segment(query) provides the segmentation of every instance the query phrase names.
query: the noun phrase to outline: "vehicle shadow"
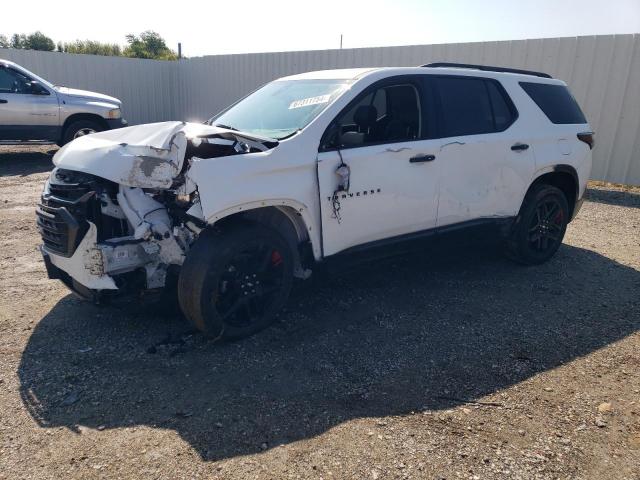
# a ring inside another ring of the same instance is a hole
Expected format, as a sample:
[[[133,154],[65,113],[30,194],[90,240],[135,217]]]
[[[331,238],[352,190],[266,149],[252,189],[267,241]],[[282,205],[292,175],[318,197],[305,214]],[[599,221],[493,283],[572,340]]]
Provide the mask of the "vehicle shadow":
[[[586,192],[586,198],[588,201],[610,205],[622,206],[636,208],[640,208],[640,194],[632,191],[615,190],[595,189],[589,188]]]
[[[0,177],[5,176],[27,176],[36,173],[42,173],[51,171],[53,167],[52,160],[53,155],[58,151],[56,145],[20,146],[4,146],[0,145]]]
[[[229,344],[216,344],[190,332],[178,317],[156,314],[139,305],[99,308],[66,296],[37,324],[22,355],[19,373],[23,402],[42,427],[63,426],[77,431],[79,426],[104,429],[142,425],[176,430],[205,460],[217,460],[251,453],[316,436],[349,419],[405,414],[426,409],[444,409],[481,398],[618,341],[640,329],[639,298],[640,272],[591,251],[564,245],[552,261],[539,267],[521,267],[504,260],[495,246],[475,246],[473,237],[461,242],[430,241],[421,252],[373,262],[330,277],[320,276],[296,291],[278,324],[252,338]]]

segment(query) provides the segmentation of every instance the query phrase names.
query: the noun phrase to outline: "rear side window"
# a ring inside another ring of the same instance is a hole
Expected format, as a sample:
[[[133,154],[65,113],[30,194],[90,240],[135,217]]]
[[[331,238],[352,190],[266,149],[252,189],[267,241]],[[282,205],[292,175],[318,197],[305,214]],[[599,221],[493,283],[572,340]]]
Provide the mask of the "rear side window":
[[[578,104],[566,86],[561,85],[527,82],[520,82],[521,86],[525,91],[545,114],[553,124],[583,124],[587,123],[586,119]]]
[[[440,107],[439,124],[439,137],[447,137],[480,134],[503,131],[511,125],[517,116],[514,108],[501,87],[493,80],[471,77],[435,77],[433,80]]]

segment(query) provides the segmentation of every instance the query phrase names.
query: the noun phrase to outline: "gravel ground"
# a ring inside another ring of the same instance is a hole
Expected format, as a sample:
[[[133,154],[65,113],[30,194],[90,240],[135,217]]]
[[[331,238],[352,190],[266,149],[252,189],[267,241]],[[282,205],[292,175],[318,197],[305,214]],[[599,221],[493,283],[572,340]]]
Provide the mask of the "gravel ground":
[[[75,299],[59,282],[48,280],[37,249],[39,238],[34,223],[34,207],[50,166],[50,147],[0,149],[0,479],[116,478],[313,478],[368,478],[640,479],[640,189],[594,185],[578,218],[569,227],[564,246],[549,264],[527,268],[512,264],[492,245],[474,238],[426,243],[421,251],[352,268],[331,276],[320,275],[298,288],[278,324],[253,338],[230,344],[215,344],[190,331],[180,319],[151,305],[128,304],[100,308]]]

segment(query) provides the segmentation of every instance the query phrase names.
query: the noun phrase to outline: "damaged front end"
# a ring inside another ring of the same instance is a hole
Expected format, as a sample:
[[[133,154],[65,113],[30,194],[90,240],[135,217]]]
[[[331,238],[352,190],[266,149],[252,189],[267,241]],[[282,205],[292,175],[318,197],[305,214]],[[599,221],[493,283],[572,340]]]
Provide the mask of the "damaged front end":
[[[198,185],[188,174],[191,160],[249,153],[273,148],[277,143],[206,125],[166,122],[139,126],[82,137],[63,147],[54,158],[55,168],[46,184],[37,212],[37,225],[43,240],[42,250],[49,277],[60,279],[73,291],[85,298],[98,301],[105,297],[130,293],[139,293],[161,289],[167,285],[169,276],[178,272],[191,245],[206,225],[199,202]]]

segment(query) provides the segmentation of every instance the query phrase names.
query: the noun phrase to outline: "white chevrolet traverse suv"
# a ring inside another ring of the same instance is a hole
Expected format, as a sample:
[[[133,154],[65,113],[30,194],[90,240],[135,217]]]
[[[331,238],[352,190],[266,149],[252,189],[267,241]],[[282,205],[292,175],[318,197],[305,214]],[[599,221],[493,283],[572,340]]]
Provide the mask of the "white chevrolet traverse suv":
[[[116,295],[160,290],[176,284],[180,305],[186,317],[201,331],[214,337],[235,338],[249,335],[267,326],[287,300],[294,278],[307,278],[316,264],[331,256],[456,229],[492,225],[503,235],[508,256],[528,265],[547,261],[561,245],[567,224],[578,212],[590,173],[593,132],[565,83],[542,73],[476,65],[432,64],[413,68],[368,68],[311,72],[278,79],[263,86],[203,124],[168,122],[135,126],[79,138],[62,148],[54,157],[55,168],[47,181],[37,215],[49,277],[60,279],[79,295],[97,301]]]

